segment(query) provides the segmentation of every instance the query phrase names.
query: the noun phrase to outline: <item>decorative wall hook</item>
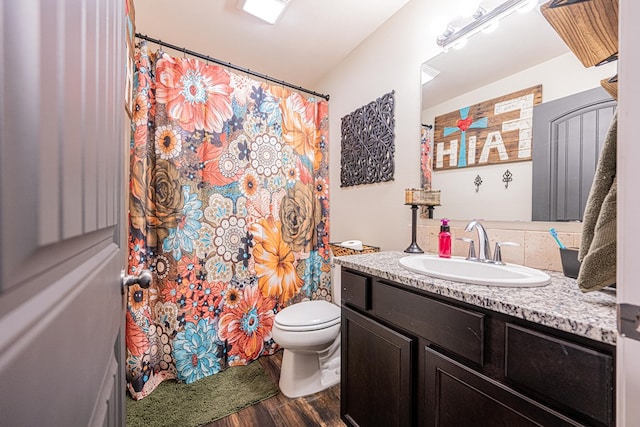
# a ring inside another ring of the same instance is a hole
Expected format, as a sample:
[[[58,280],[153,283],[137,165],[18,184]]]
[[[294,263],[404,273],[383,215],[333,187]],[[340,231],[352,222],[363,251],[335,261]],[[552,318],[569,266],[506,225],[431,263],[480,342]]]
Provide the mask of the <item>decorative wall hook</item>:
[[[477,192],[479,191],[479,187],[482,183],[483,182],[481,177],[479,176],[481,175],[478,175],[475,177],[474,184],[476,187],[475,192]]]
[[[502,180],[505,184],[505,189],[507,189],[509,184],[513,179],[513,174],[507,169],[505,173],[503,175]]]

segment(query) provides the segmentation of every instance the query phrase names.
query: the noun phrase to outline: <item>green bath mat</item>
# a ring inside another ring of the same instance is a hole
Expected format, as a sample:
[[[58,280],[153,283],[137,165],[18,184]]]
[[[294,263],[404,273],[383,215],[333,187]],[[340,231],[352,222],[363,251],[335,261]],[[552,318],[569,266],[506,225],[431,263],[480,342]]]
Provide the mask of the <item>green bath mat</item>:
[[[253,404],[277,394],[279,390],[257,360],[246,366],[231,367],[220,373],[205,378],[188,385],[171,380],[164,381],[149,395],[138,402],[127,396],[127,427],[192,427],[201,426],[231,414]]]

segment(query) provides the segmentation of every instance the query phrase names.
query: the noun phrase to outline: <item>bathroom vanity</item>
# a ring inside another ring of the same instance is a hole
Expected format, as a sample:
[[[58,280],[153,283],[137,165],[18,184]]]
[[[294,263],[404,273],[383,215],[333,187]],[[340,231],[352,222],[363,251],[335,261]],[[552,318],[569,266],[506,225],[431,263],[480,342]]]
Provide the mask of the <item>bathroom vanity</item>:
[[[511,288],[471,285],[435,279],[406,270],[397,261],[408,254],[400,252],[381,252],[335,258],[334,262],[341,266],[342,342],[341,417],[347,425],[364,427],[371,426],[574,426],[578,425],[615,426],[615,344],[616,334],[615,293],[611,290],[583,294],[573,280],[553,271],[551,285],[533,288]]]

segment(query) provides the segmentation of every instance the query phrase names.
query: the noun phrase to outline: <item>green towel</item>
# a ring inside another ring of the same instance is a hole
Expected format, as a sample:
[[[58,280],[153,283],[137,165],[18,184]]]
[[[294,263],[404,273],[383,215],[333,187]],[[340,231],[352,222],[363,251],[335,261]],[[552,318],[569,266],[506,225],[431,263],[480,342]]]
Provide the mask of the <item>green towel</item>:
[[[581,266],[577,280],[580,288],[583,292],[595,291],[616,283],[616,218],[617,192],[616,169],[617,121],[617,111],[611,123],[600,156],[584,214],[580,248],[578,256]]]

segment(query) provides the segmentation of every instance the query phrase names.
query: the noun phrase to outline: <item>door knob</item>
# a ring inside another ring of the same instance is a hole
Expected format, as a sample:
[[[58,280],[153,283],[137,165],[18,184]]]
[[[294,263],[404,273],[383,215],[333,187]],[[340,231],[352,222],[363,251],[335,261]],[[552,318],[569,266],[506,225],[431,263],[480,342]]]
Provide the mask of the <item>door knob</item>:
[[[135,284],[138,284],[141,288],[145,289],[149,287],[151,283],[152,279],[152,275],[150,271],[145,269],[141,271],[138,275],[127,275],[123,269],[121,272],[121,291],[124,295],[126,288]]]

